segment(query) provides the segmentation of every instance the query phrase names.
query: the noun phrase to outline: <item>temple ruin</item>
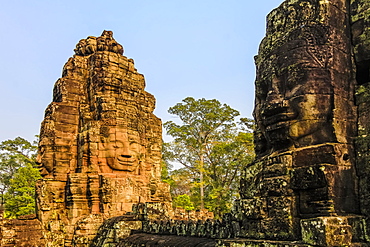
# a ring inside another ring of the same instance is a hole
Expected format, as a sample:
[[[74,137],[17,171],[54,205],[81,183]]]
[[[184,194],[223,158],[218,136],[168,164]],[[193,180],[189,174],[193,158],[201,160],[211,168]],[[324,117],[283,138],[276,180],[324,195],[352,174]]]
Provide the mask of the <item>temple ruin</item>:
[[[370,123],[368,116],[370,101],[370,0],[286,0],[268,15],[266,35],[255,58],[256,68],[254,117],[256,122],[255,139],[256,159],[244,169],[240,182],[240,199],[235,201],[231,213],[225,214],[221,220],[214,220],[209,212],[175,212],[172,208],[168,185],[160,181],[161,161],[161,121],[153,114],[155,98],[145,91],[144,76],[136,71],[133,60],[123,56],[123,47],[115,41],[111,31],[104,31],[100,37],[88,37],[77,44],[74,55],[64,66],[62,76],[55,84],[52,103],[47,107],[41,128],[38,159],[43,177],[37,184],[37,218],[31,216],[14,220],[0,219],[1,246],[229,246],[267,246],[271,247],[294,246],[308,247],[312,246],[370,246]]]
[[[144,90],[145,84],[144,76],[136,71],[133,60],[123,56],[123,47],[114,40],[111,31],[104,31],[100,37],[90,37],[80,40],[76,47],[74,56],[68,60],[63,69],[62,76],[55,84],[53,94],[53,102],[46,108],[44,120],[41,127],[38,158],[43,178],[37,185],[37,198],[38,218],[49,232],[47,239],[62,246],[72,245],[72,240],[84,243],[93,235],[105,219],[126,214],[131,211],[133,204],[143,202],[170,202],[169,186],[160,181],[161,159],[161,140],[162,136],[161,121],[153,113],[156,99]],[[77,225],[85,229],[76,229]]]

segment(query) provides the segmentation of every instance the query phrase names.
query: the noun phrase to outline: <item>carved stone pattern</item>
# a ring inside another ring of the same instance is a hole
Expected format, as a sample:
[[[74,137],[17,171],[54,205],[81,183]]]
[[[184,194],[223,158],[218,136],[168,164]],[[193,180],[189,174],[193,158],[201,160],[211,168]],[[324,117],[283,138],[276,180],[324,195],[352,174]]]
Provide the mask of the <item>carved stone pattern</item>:
[[[37,185],[37,202],[39,210],[38,215],[46,230],[45,237],[52,245],[71,246],[85,246],[95,235],[99,227],[106,218],[123,215],[131,210],[133,204],[141,202],[170,201],[168,184],[160,182],[161,160],[161,120],[154,115],[155,98],[144,90],[145,85],[144,76],[134,68],[134,61],[123,56],[123,47],[115,41],[111,31],[104,31],[100,37],[89,37],[80,41],[75,48],[76,54],[68,60],[63,69],[62,76],[55,84],[53,92],[53,102],[47,107],[40,133],[39,153],[37,159],[39,163],[43,178]]]

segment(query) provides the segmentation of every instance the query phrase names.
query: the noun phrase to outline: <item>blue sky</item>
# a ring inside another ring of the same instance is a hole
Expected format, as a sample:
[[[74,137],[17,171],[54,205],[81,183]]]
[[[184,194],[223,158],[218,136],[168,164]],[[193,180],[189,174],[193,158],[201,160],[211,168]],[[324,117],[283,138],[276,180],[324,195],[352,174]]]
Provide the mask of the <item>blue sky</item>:
[[[164,122],[175,118],[166,112],[172,106],[189,96],[196,98],[216,99],[238,110],[243,117],[251,117],[254,101],[254,84],[255,70],[253,58],[257,53],[259,44],[265,33],[265,16],[282,2],[281,0],[263,0],[259,1],[241,0],[133,0],[88,1],[52,0],[18,1],[2,1],[0,11],[0,47],[1,51],[0,62],[0,141],[20,136],[30,140],[38,133],[45,109],[51,101],[53,84],[60,77],[63,65],[73,53],[73,49],[80,39],[90,36],[100,36],[103,30],[112,30],[117,41],[124,46],[126,56],[135,60],[135,65],[139,72],[145,75],[147,85],[146,90],[156,96],[157,104],[155,113]]]

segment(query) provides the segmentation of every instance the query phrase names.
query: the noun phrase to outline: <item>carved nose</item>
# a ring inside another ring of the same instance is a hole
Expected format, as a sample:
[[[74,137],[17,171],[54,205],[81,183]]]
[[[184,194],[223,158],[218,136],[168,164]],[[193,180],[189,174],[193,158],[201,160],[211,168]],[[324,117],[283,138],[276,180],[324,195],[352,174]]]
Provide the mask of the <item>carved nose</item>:
[[[281,95],[277,93],[273,90],[270,90],[267,95],[266,100],[267,103],[270,104],[277,104],[282,102],[283,100],[283,99],[282,95]]]
[[[41,155],[38,154],[35,161],[36,163],[36,164],[40,165],[41,163]]]

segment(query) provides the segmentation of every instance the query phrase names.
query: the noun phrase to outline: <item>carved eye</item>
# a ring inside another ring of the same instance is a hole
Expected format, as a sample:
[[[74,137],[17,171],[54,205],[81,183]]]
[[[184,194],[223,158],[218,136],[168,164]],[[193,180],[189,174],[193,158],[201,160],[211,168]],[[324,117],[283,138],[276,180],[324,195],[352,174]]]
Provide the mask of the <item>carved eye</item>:
[[[296,96],[301,93],[299,89],[302,87],[302,84],[304,81],[305,80],[303,71],[297,68],[293,68],[295,69],[289,71],[286,75],[285,78],[286,90],[288,93],[287,97],[288,96],[291,97]]]

